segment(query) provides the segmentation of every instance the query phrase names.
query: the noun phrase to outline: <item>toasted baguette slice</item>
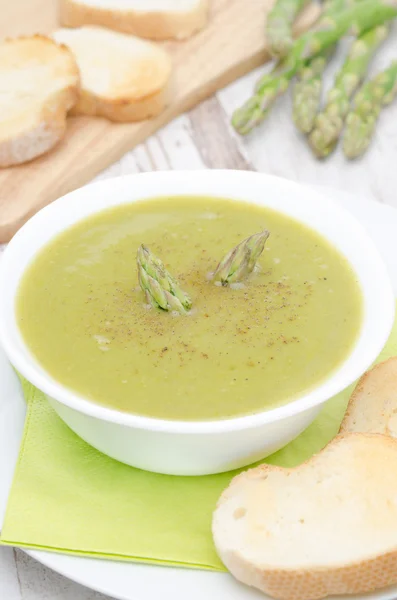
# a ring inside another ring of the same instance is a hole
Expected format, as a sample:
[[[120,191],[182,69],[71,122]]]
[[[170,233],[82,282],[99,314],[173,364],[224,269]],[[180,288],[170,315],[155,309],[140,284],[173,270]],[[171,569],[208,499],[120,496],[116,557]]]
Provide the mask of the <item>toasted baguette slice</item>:
[[[377,433],[397,437],[397,357],[393,357],[377,365],[363,376],[360,380],[350,399],[346,414],[341,426],[340,432],[362,432]]]
[[[64,134],[66,126],[66,112],[76,103],[79,92],[79,72],[72,54],[67,48],[57,45],[54,41],[43,36],[35,36],[8,40],[0,44],[0,167],[7,167],[29,161],[47,152],[57,144]]]
[[[173,39],[186,39],[206,25],[208,18],[209,0],[61,0],[61,25],[68,27],[78,27],[84,25],[99,25],[146,38],[158,40]]]
[[[68,46],[75,56],[80,70],[82,88],[80,98],[72,113],[107,117],[111,121],[126,122],[139,121],[159,114],[165,107],[168,97],[168,87],[172,66],[168,54],[154,43],[132,36],[115,32],[99,27],[84,27],[76,29],[61,29],[52,34],[55,40]]]
[[[235,477],[221,496],[213,517],[213,534],[216,548],[224,564],[237,579],[280,600],[314,600],[337,594],[360,594],[397,583],[397,440],[376,434],[352,434],[339,435],[322,452],[292,470],[264,464]]]

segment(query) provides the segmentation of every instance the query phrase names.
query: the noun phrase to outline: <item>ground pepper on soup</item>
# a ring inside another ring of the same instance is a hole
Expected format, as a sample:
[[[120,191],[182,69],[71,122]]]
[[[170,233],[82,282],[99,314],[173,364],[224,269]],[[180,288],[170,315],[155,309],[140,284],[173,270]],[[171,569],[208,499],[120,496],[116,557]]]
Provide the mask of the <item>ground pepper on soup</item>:
[[[20,330],[34,357],[55,380],[96,403],[133,414],[176,420],[206,420],[235,417],[267,410],[287,403],[306,393],[329,376],[348,355],[359,333],[362,317],[362,299],[360,287],[347,260],[315,231],[276,211],[243,202],[201,197],[170,197],[127,204],[98,213],[68,229],[44,247],[32,262],[21,281],[17,301],[17,314]],[[193,307],[189,315],[178,315],[148,307],[137,279],[136,252],[141,243],[146,244],[164,263],[193,301]],[[217,286],[207,278],[226,252],[245,238],[262,229],[270,230],[270,236],[258,263],[260,268],[238,289]]]

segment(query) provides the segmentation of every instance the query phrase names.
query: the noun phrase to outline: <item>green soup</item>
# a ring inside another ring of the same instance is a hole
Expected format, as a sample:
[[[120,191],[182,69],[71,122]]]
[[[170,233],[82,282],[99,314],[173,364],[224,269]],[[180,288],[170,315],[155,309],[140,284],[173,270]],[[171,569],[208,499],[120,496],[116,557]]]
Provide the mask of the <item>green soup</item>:
[[[18,323],[26,343],[42,367],[59,382],[96,403],[134,414],[177,420],[208,420],[246,415],[283,405],[306,393],[330,375],[348,355],[359,333],[362,317],[362,295],[353,271],[344,257],[316,232],[278,212],[249,204],[219,199],[176,197],[134,203],[107,210],[78,223],[53,240],[34,259],[21,281],[17,302]],[[191,314],[177,316],[159,309],[148,309],[137,279],[136,252],[140,243],[145,243],[164,263],[193,301],[194,309]],[[267,228],[271,233],[259,262],[260,268],[240,290],[217,286],[208,280],[208,275],[227,251],[261,228]]]

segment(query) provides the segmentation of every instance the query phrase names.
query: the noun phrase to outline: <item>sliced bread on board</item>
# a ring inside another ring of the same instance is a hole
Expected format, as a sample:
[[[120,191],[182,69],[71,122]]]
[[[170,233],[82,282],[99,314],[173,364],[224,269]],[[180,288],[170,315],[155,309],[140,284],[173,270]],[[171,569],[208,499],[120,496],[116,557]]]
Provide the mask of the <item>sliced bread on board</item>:
[[[204,27],[208,20],[209,0],[61,0],[61,25],[68,27],[78,27],[84,25],[99,25],[142,37],[159,40],[170,39],[185,39]]]
[[[52,34],[57,42],[67,45],[75,56],[81,75],[81,96],[72,113],[105,117],[113,121],[124,122],[138,121],[158,115],[166,107],[169,91],[169,82],[172,68],[171,61],[167,53],[155,43],[132,36],[112,31],[101,27],[88,26],[75,29],[61,29]]]
[[[66,48],[43,36],[34,36],[7,40],[0,45],[0,84],[1,88],[0,99],[0,167],[8,167],[32,160],[53,148],[63,136],[65,131],[67,111],[76,103],[79,93],[79,71],[72,53]]]
[[[337,594],[362,594],[397,582],[397,441],[393,438],[376,434],[350,433],[338,436],[322,451],[300,466],[291,469],[268,465],[263,465],[238,475],[220,497],[213,519],[213,535],[216,548],[224,564],[237,579],[279,600],[315,600]]]
[[[361,377],[351,397],[340,431],[345,432],[372,432],[397,437],[397,357],[393,357],[377,365]]]

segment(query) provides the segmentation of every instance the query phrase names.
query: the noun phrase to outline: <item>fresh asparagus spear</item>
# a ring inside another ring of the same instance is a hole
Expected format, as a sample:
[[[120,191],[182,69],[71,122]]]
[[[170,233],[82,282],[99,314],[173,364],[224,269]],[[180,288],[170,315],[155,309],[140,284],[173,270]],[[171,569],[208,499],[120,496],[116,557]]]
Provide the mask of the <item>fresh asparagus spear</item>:
[[[311,31],[316,31],[329,26],[329,19],[332,18],[339,13],[348,9],[357,1],[355,0],[326,0],[324,3],[322,12],[319,19],[316,24],[314,29]],[[275,75],[284,75],[287,68],[288,68],[291,61],[289,54],[283,61],[278,61],[274,68],[270,73],[263,76],[258,80],[255,86],[255,91],[260,93],[273,79]],[[303,60],[300,66],[304,66],[312,56],[310,56],[305,60]],[[316,52],[313,56],[314,56],[318,53]]]
[[[182,314],[186,314],[190,309],[192,305],[191,300],[187,294],[183,292],[173,277],[168,272],[161,261],[145,246],[141,245],[138,250],[137,255],[138,277],[140,285],[146,296],[147,302],[156,308],[160,308],[166,311],[176,311]]]
[[[350,159],[356,158],[364,154],[370,143],[380,114],[383,107],[391,103],[397,95],[397,61],[393,61],[389,68],[379,74],[373,79],[364,84],[356,96],[354,106],[347,116],[346,121],[346,129],[343,142],[343,148],[346,157]]]
[[[273,70],[268,74],[260,78],[256,85],[255,89],[259,94],[263,89],[263,96],[259,104],[255,96],[245,104],[245,108],[249,110],[252,106],[252,119],[258,124],[264,120],[278,97],[283,95],[287,90],[290,84],[292,77],[284,77],[285,73],[288,68],[288,57],[283,61],[277,62]],[[319,28],[324,22],[324,20],[343,10],[345,10],[356,0],[326,0],[321,17],[318,23]],[[249,122],[247,130],[238,131],[243,134],[249,132],[252,126]],[[273,80],[280,75],[280,79],[274,85],[270,85]],[[302,63],[302,70],[310,61],[310,59]],[[265,89],[268,83],[269,87]],[[301,90],[305,96],[304,90]],[[307,84],[309,87],[309,80]]]
[[[306,63],[298,73],[298,81],[295,85],[293,95],[293,119],[296,126],[302,133],[308,134],[312,131],[321,101],[322,91],[322,85],[323,73],[336,46],[332,46]]]
[[[226,256],[221,260],[212,276],[213,281],[220,282],[222,286],[226,286],[232,283],[241,282],[254,270],[256,263],[263,251],[266,242],[270,234],[266,229],[247,238],[226,254]]]
[[[390,26],[386,24],[371,29],[360,36],[354,41],[348,56],[336,79],[333,89],[329,92],[328,99],[325,109],[316,117],[315,126],[309,137],[310,144],[315,154],[321,158],[328,156],[334,149],[342,132],[349,109],[351,99],[359,86],[367,71],[369,63],[378,47],[386,38],[390,30]]]
[[[298,70],[297,75],[298,81],[294,87],[293,96],[293,119],[297,128],[303,133],[307,134],[311,132],[314,126],[315,119],[320,107],[323,85],[323,73],[338,44],[334,44],[316,56],[307,60],[305,64]],[[338,12],[346,9],[349,5],[358,0],[325,0],[323,7],[322,18],[331,17]]]
[[[364,31],[382,24],[397,17],[397,0],[363,0],[362,2],[354,3],[345,10],[338,12],[332,16],[323,17],[314,29],[304,34],[295,41],[288,56],[285,60],[281,68],[261,79],[254,95],[248,102],[235,112],[232,118],[232,124],[239,133],[244,134],[248,133],[266,117],[271,107],[279,95],[285,92],[291,80],[307,60],[320,53],[338,42],[341,37],[350,32],[357,35]]]
[[[292,27],[296,17],[303,8],[308,4],[308,0],[277,0],[268,15],[266,23],[266,37],[270,53],[275,57],[283,57],[288,53],[293,43]]]

